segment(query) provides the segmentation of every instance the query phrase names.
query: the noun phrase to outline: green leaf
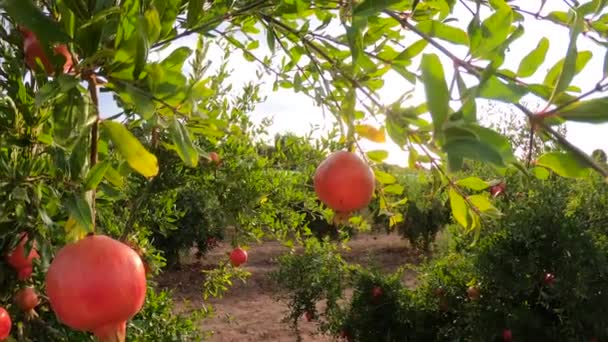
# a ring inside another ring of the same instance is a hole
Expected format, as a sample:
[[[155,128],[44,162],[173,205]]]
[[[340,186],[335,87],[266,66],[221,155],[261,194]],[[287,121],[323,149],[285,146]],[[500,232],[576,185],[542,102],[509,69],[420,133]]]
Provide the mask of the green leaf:
[[[483,98],[496,100],[501,101],[508,103],[515,103],[519,101],[527,92],[526,88],[515,84],[509,83],[504,83],[495,76],[491,76],[489,79],[480,86],[479,92],[479,96]]]
[[[514,159],[509,143],[504,140],[505,138],[489,129],[473,125],[448,127],[445,131],[446,142],[442,147],[443,151],[447,153],[449,158],[457,158],[455,159],[450,159],[450,163],[457,162],[451,166],[458,170],[457,166],[461,163],[461,159],[465,158],[493,163],[498,166],[505,166],[505,162],[508,162]]]
[[[85,182],[85,189],[90,190],[95,189],[103,179],[107,170],[109,169],[111,165],[109,161],[104,161],[97,164],[89,170]]]
[[[472,190],[478,191],[486,189],[489,187],[489,184],[481,179],[477,177],[467,177],[469,178],[462,179],[456,182],[457,185],[468,188]]]
[[[368,151],[366,154],[371,160],[375,162],[380,163],[385,160],[388,156],[389,154],[387,151],[383,150],[371,150],[373,151]]]
[[[105,130],[121,155],[126,159],[130,167],[145,177],[152,177],[158,174],[159,168],[157,158],[152,154],[148,152],[135,136],[120,123],[111,121],[103,121],[102,126]]]
[[[173,72],[182,73],[183,69],[183,66],[185,62],[190,56],[192,54],[193,50],[187,47],[180,47],[176,49],[160,63],[164,70]]]
[[[519,65],[517,73],[518,77],[529,77],[533,75],[544,61],[550,44],[547,38],[543,37],[539,42],[536,48],[523,58]]]
[[[412,58],[413,58],[419,54],[425,49],[428,44],[427,40],[422,39],[415,42],[408,47],[393,59],[393,63],[398,62],[406,62],[409,64]]]
[[[398,195],[402,195],[404,190],[404,187],[400,184],[390,184],[392,185],[385,186],[383,189],[385,193],[393,194]]]
[[[586,177],[589,173],[589,169],[581,159],[569,153],[561,152],[549,152],[538,158],[536,165],[545,167],[550,169],[562,177],[579,178]]]
[[[145,31],[147,34],[147,40],[150,42],[155,42],[159,39],[161,26],[160,19],[158,11],[154,8],[150,8],[145,11],[144,15],[145,21]]]
[[[493,217],[497,217],[501,214],[499,210],[491,203],[487,195],[473,195],[468,197],[469,202],[478,209],[482,213]]]
[[[38,7],[30,0],[0,0],[0,7],[17,23],[27,28],[36,34],[42,45],[47,47],[53,45],[50,43],[59,42],[69,42],[70,38],[57,23],[48,16],[42,13]]]
[[[124,180],[120,173],[117,170],[110,166],[106,171],[104,175],[105,178],[112,184],[117,187],[121,188],[124,184]]]
[[[550,175],[549,171],[546,168],[542,167],[535,167],[530,170],[530,171],[537,179],[544,180],[548,179]]]
[[[584,27],[584,17],[580,16],[576,16],[574,22],[571,27],[570,34],[570,40],[564,61],[563,66],[560,71],[560,75],[549,102],[551,103],[555,97],[564,91],[569,86],[577,72],[576,73],[577,64],[579,64],[579,58],[584,58],[579,56],[577,48],[577,40]],[[582,68],[586,64],[584,61]],[[592,54],[589,51],[588,54]]]
[[[187,18],[186,22],[189,28],[190,27],[191,27],[198,22],[200,13],[201,13],[205,1],[203,0],[189,0],[187,14]]]
[[[271,52],[272,53],[276,52],[275,51],[276,40],[275,33],[271,25],[270,27],[270,24],[266,30],[266,36],[267,44]]]
[[[502,158],[498,152],[490,146],[475,139],[452,139],[447,141],[443,147],[443,149],[449,156],[453,155],[462,158],[467,158],[484,162],[489,162],[499,166],[504,166]]]
[[[481,126],[474,124],[469,124],[464,126],[468,130],[475,133],[475,134],[480,141],[489,145],[500,154],[502,158],[505,163],[515,162],[516,160],[515,156],[513,152],[512,146],[508,138],[498,133],[492,129]]]
[[[378,170],[374,170],[375,178],[381,183],[386,185],[388,184],[392,184],[396,182],[396,178],[392,175],[388,173]]]
[[[460,45],[468,46],[469,44],[468,38],[466,33],[461,29],[444,24],[438,21],[432,20],[428,20],[420,23],[416,26],[419,30],[426,34],[455,44]]]
[[[365,17],[374,15],[381,11],[386,9],[393,5],[400,3],[403,0],[365,0],[354,7],[353,15],[358,16],[365,16]]]
[[[428,108],[433,120],[434,130],[434,134],[441,141],[443,126],[447,119],[450,111],[449,104],[450,97],[444,74],[443,67],[437,55],[433,54],[424,54],[421,61],[422,79],[424,86]]]
[[[469,213],[467,204],[464,198],[459,194],[452,188],[450,188],[449,193],[450,204],[453,217],[459,224],[465,228],[469,228]]]
[[[91,208],[83,193],[80,195],[72,194],[66,198],[64,203],[70,216],[75,220],[77,224],[83,228],[88,232],[92,231],[93,217]]]
[[[608,122],[608,97],[603,97],[585,101],[580,101],[566,107],[559,112],[559,116],[564,119],[571,121],[593,123],[601,123]]]
[[[177,148],[177,153],[187,166],[194,167],[198,165],[199,156],[197,151],[189,135],[188,131],[184,125],[174,117],[169,126],[169,131],[173,141]]]
[[[545,77],[543,84],[552,87],[556,86],[560,73],[563,69],[565,61],[565,59],[561,59],[554,65],[551,68]],[[581,72],[586,65],[592,58],[592,52],[588,51],[583,51],[577,54],[576,59],[573,76]]]
[[[480,37],[477,41],[477,46],[472,46],[472,53],[474,57],[481,57],[488,58],[489,54],[502,44],[506,39],[510,31],[513,18],[513,14],[511,9],[508,5],[499,9],[482,22],[479,29]]]
[[[133,74],[133,79],[137,80],[140,74],[144,69],[147,62],[148,55],[149,49],[149,43],[147,29],[146,18],[140,17],[138,21],[137,29],[136,33],[134,37],[136,44],[135,56],[135,60]]]

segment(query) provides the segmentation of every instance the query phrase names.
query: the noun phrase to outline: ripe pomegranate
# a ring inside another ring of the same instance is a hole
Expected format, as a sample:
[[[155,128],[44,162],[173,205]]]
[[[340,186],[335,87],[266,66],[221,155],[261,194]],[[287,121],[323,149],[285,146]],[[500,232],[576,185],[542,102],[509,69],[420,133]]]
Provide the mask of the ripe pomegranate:
[[[361,209],[369,204],[372,198],[375,188],[375,183],[374,174],[370,167],[360,158],[356,154],[345,151],[332,152],[317,168],[314,175],[314,185],[316,193],[320,200],[326,205],[337,212],[347,213]]]
[[[143,307],[146,291],[146,276],[143,262],[137,253],[127,245],[104,235],[90,235],[74,243],[66,245],[57,253],[48,270],[46,277],[46,288],[51,307],[60,321],[75,330],[92,332],[103,342],[124,342],[126,333],[126,321],[132,318]]]
[[[491,187],[490,188],[490,193],[493,197],[497,197],[498,196],[506,191],[506,183],[502,182],[500,183],[495,185]]]
[[[507,342],[511,342],[512,340],[512,333],[510,329],[504,329],[502,333],[503,341]]]
[[[215,152],[211,152],[210,151],[209,156],[211,160],[211,161],[217,164],[221,163],[220,162],[220,159],[218,154]]]
[[[304,316],[305,316],[306,321],[309,322],[313,320],[314,319],[314,315],[309,311],[306,311]]]
[[[39,305],[39,298],[34,288],[30,287],[25,287],[17,292],[14,298],[16,304],[25,314],[27,318],[30,318],[38,316],[34,309]]]
[[[2,341],[8,338],[10,334],[12,323],[10,316],[6,310],[2,307],[0,307],[0,341]]]
[[[445,292],[443,288],[442,287],[438,287],[438,288],[434,290],[434,294],[438,297],[443,297],[445,294]]]
[[[543,283],[546,285],[553,285],[556,277],[555,276],[553,273],[546,273],[543,277]]]
[[[381,297],[383,293],[382,289],[378,286],[375,286],[372,290],[372,296],[373,298],[377,298]]]
[[[33,270],[33,260],[40,257],[36,250],[36,243],[32,246],[28,255],[26,256],[25,246],[28,240],[28,237],[26,233],[22,233],[21,238],[18,244],[14,250],[6,255],[7,263],[11,266],[17,271],[19,280],[25,280],[31,277]]]
[[[239,247],[236,247],[230,254],[230,260],[231,264],[235,267],[237,267],[247,262],[248,258],[248,256],[247,252]]]
[[[23,47],[26,63],[30,69],[35,70],[38,66],[37,60],[39,58],[47,74],[51,74],[55,72],[54,67],[45,53],[35,33],[24,27],[18,27],[24,37],[23,42]],[[73,65],[72,55],[70,53],[65,44],[59,44],[53,50],[56,55],[61,55],[66,59],[63,68],[63,72],[65,73],[69,72]]]
[[[470,300],[478,300],[480,297],[480,291],[478,287],[476,286],[472,286],[467,289],[467,294]]]

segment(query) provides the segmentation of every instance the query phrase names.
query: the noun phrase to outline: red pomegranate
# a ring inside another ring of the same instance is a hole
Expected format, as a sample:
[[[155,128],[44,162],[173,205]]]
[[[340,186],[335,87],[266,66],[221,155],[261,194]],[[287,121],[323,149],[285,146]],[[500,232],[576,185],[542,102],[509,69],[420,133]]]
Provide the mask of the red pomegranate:
[[[38,64],[37,59],[40,59],[40,61],[44,67],[46,73],[51,74],[55,72],[54,67],[45,53],[35,33],[24,27],[18,27],[23,36],[23,47],[26,63],[30,69],[34,70],[38,68]],[[72,68],[73,64],[72,57],[65,44],[60,44],[53,49],[56,55],[61,55],[65,58],[65,62],[63,68],[64,73],[67,73]]]
[[[25,314],[29,318],[36,317],[38,314],[34,311],[35,307],[39,305],[39,298],[34,288],[30,287],[25,287],[17,292],[14,298],[16,304]]]
[[[138,254],[127,245],[104,235],[92,235],[65,246],[57,253],[48,270],[46,277],[46,288],[51,307],[60,321],[75,330],[92,332],[103,342],[124,342],[126,334],[126,321],[132,318],[143,307],[146,291],[146,277],[144,265]]]
[[[233,266],[237,267],[247,262],[248,258],[248,255],[246,251],[239,247],[236,247],[230,254],[230,261]]]
[[[497,197],[506,191],[506,183],[502,182],[500,183],[495,185],[491,187],[490,188],[490,193],[493,197]]]
[[[31,277],[33,270],[33,260],[40,257],[36,250],[36,246],[35,242],[31,248],[29,254],[26,254],[25,246],[28,240],[28,237],[26,233],[21,233],[21,239],[15,249],[11,252],[6,255],[6,259],[8,264],[14,268],[18,273],[18,280],[25,280]]]
[[[480,293],[480,289],[476,286],[472,286],[467,289],[467,294],[470,300],[476,300],[480,299],[481,294]]]
[[[375,183],[374,174],[370,167],[360,158],[356,154],[345,151],[332,152],[317,168],[314,175],[314,186],[317,195],[322,202],[335,211],[345,213],[356,211],[368,205],[372,198],[375,188]]]
[[[504,329],[502,334],[503,338],[503,341],[507,342],[511,342],[513,338],[512,337],[512,333],[510,329]]]
[[[305,315],[305,318],[307,322],[311,322],[314,318],[314,316],[312,312],[308,311],[306,311],[304,317]]]
[[[372,290],[372,297],[374,298],[378,298],[382,296],[383,295],[383,291],[382,290],[379,286],[375,286]]]
[[[2,341],[8,338],[10,334],[12,325],[12,322],[10,316],[6,310],[2,307],[0,307],[0,341]]]
[[[217,164],[221,163],[220,162],[220,159],[218,153],[214,152],[210,152],[209,155],[211,161]]]

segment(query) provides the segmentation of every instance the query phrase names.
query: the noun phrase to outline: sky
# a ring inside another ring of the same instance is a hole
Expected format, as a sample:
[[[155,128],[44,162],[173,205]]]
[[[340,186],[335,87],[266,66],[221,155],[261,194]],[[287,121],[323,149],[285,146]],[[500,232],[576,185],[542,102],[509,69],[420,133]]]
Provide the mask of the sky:
[[[272,90],[273,77],[269,75],[263,79],[262,95],[267,96],[267,100],[258,106],[251,115],[254,122],[258,122],[267,117],[272,117],[274,124],[269,128],[271,137],[276,133],[292,132],[301,135],[308,133],[312,125],[319,125],[322,131],[330,130],[333,120],[331,115],[324,117],[321,108],[314,105],[313,101],[305,95],[296,93],[289,89]],[[541,37],[546,37],[551,44],[544,63],[532,77],[523,80],[529,83],[542,83],[547,70],[556,62],[565,56],[569,41],[567,28],[545,21],[536,20],[530,16],[526,16],[524,35],[513,43],[505,58],[505,64],[501,67],[515,71],[523,57],[536,47]],[[597,125],[577,123],[567,123],[567,138],[576,145],[588,153],[597,148],[608,150],[607,124]],[[575,77],[573,84],[581,88],[583,92],[594,87],[601,77],[606,50],[581,35],[577,41],[578,51],[591,51],[593,56],[583,71]],[[384,87],[378,92],[381,102],[388,105],[395,101],[406,91],[413,90],[413,96],[402,106],[417,105],[425,101],[425,94],[422,84],[412,85],[394,72],[389,72],[385,77]],[[240,52],[236,52],[230,59],[231,76],[230,81],[235,89],[239,89],[248,82],[257,81],[256,70],[260,69],[259,65],[245,60]],[[362,140],[361,145],[364,150],[384,149],[390,152],[386,162],[403,166],[407,165],[407,154],[389,140],[384,145]],[[172,50],[181,46],[196,47],[196,37],[190,36],[175,42],[171,47],[160,52],[151,54],[150,59],[161,59],[168,55]],[[449,25],[458,25],[466,31],[466,27],[471,19],[471,15],[459,1],[451,17],[459,19]],[[102,93],[100,101],[102,117],[107,117],[120,112],[109,95]],[[453,74],[451,62],[437,50],[429,46],[423,53],[436,53],[442,60],[447,83]],[[547,1],[541,14],[546,15],[552,11],[568,11],[565,1],[552,0]],[[517,0],[510,3],[535,13],[540,6],[541,0]],[[260,47],[253,53],[261,57],[269,54],[264,32],[261,32]],[[449,47],[450,51],[459,57],[464,57],[467,51],[466,47],[451,45],[441,40],[442,45]],[[211,61],[219,61],[223,53],[220,49],[212,45],[208,56]],[[404,45],[408,45],[421,38],[411,32],[406,32]],[[340,33],[344,31],[343,27],[328,27],[327,33]],[[412,65],[417,68],[421,55],[414,59]],[[482,113],[484,106],[478,102],[478,115]],[[506,108],[511,107],[506,104],[500,106]],[[217,68],[219,62],[212,65]],[[183,72],[188,72],[187,65]],[[455,103],[453,108],[460,108]]]

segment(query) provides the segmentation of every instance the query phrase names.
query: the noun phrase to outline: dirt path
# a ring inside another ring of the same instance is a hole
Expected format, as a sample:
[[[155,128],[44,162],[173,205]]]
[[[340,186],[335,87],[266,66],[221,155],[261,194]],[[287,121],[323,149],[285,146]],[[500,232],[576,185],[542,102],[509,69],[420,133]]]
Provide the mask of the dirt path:
[[[214,298],[203,302],[201,294],[203,282],[202,269],[211,267],[230,250],[230,245],[222,244],[200,262],[192,261],[183,265],[182,269],[177,271],[167,271],[159,281],[160,286],[173,288],[178,311],[188,310],[188,307],[200,307],[205,304],[212,305],[216,311],[214,317],[204,320],[202,329],[214,333],[210,340],[214,342],[243,341],[295,341],[295,334],[282,319],[287,308],[285,303],[277,302],[274,296],[275,292],[268,275],[277,266],[275,258],[288,250],[275,242],[266,242],[262,244],[251,246],[249,253],[249,260],[245,267],[252,274],[245,284],[237,281],[228,293],[222,298]],[[398,236],[381,234],[382,235],[360,235],[347,244],[352,249],[343,252],[344,258],[352,263],[367,264],[374,263],[389,272],[406,263],[418,263],[421,258],[420,254],[408,248],[408,244]],[[331,337],[318,335],[315,324],[307,324],[303,321],[301,332],[305,341],[330,341]],[[408,271],[404,277],[404,282],[411,287],[415,282],[415,273]],[[189,304],[179,304],[180,300],[186,300]]]

